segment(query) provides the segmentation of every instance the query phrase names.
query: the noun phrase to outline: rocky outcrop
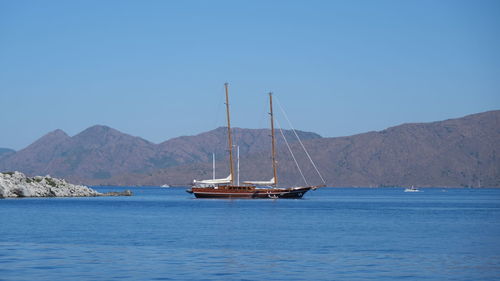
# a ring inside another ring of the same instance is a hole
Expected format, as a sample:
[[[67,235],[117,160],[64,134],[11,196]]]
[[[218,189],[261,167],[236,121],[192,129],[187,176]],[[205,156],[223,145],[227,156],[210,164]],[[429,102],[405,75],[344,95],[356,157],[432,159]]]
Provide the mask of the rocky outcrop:
[[[41,177],[43,176],[29,177],[25,176],[23,173],[17,172],[6,172],[4,173],[0,173],[0,198],[21,197],[82,197],[105,196],[107,195],[98,192],[86,186],[70,184],[63,179],[53,178],[49,176]],[[117,196],[115,193],[113,196]]]
[[[103,196],[132,196],[133,194],[131,190],[123,190],[125,191],[117,192],[108,192],[101,195]]]

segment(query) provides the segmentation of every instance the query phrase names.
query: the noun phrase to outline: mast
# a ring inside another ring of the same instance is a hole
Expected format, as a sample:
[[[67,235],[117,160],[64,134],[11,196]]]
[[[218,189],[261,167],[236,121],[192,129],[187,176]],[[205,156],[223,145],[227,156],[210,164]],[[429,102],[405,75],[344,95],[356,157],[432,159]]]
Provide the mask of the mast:
[[[272,147],[272,161],[273,169],[274,181],[273,186],[277,186],[278,181],[277,174],[277,167],[275,151],[275,143],[274,124],[273,112],[272,97],[272,92],[269,93],[270,109],[270,114],[271,127]]]
[[[227,119],[228,137],[229,157],[229,162],[231,179],[230,184],[233,185],[234,183],[234,177],[233,162],[232,149],[233,149],[231,133],[230,120],[229,102],[228,91],[228,83],[224,83],[225,88],[226,102]]]
[[[240,155],[239,144],[237,147],[237,184],[239,187],[240,183]]]
[[[213,179],[214,181],[216,176],[215,171],[215,153],[213,153],[212,158],[213,166],[212,164],[213,168]]]

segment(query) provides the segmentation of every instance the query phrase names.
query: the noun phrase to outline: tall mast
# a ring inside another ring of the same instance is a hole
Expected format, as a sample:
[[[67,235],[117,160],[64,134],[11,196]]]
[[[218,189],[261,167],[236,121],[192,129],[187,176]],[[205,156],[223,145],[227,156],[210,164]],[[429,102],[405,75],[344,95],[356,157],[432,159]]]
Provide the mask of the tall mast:
[[[240,155],[239,144],[237,147],[237,184],[239,187],[240,183]]]
[[[232,186],[234,183],[234,177],[233,162],[232,149],[233,149],[231,133],[230,120],[229,102],[228,87],[228,83],[224,83],[225,89],[226,101],[227,121],[228,137],[229,157],[229,161],[231,180],[230,182]]]
[[[269,93],[270,107],[270,114],[271,127],[272,147],[272,163],[273,167],[274,181],[273,186],[277,186],[278,182],[277,173],[277,167],[275,151],[275,142],[274,123],[273,113],[272,96],[272,92]]]
[[[213,172],[213,179],[214,181],[216,177],[215,170],[215,154],[214,152],[212,156]]]

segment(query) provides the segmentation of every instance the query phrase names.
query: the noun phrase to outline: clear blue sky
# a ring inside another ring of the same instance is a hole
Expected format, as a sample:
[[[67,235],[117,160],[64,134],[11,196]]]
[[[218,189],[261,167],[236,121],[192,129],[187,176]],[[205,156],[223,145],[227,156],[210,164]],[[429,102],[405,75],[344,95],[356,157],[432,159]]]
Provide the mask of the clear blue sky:
[[[254,128],[267,126],[267,91],[273,91],[298,129],[316,132],[328,138],[381,129],[407,122],[424,122],[447,119],[500,108],[500,1],[398,1],[70,1],[0,1],[0,147],[22,149],[45,133],[59,128],[73,135],[95,124],[106,125],[157,143],[176,136],[197,134],[224,125],[223,82],[230,82],[233,126]]]

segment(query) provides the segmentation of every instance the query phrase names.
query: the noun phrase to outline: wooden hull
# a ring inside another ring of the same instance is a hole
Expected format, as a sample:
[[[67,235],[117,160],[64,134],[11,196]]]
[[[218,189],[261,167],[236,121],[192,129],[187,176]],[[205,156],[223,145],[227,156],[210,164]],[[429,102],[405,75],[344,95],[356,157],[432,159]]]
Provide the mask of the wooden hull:
[[[194,187],[187,191],[194,194],[196,198],[236,198],[259,199],[275,199],[279,198],[298,199],[303,197],[306,192],[313,188],[311,187],[283,188],[253,188],[239,189],[236,187],[210,188],[198,188]]]

